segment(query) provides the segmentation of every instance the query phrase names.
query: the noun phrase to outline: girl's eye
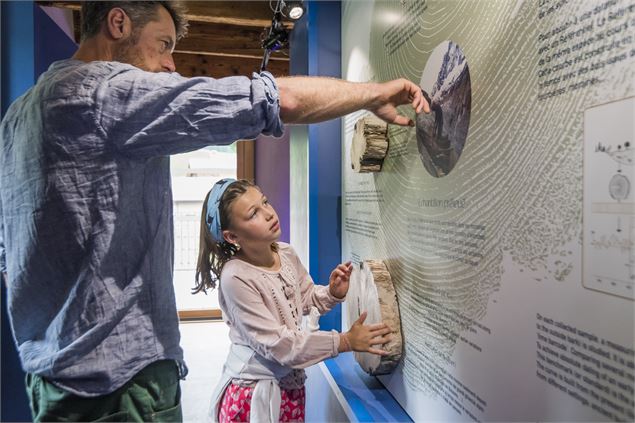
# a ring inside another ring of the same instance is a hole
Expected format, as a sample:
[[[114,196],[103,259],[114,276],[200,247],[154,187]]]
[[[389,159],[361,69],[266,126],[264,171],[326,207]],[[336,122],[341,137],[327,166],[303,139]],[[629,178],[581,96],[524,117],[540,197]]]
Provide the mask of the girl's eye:
[[[167,41],[163,40],[161,42],[161,51],[163,52],[167,50],[169,46],[169,43]]]
[[[268,205],[269,203],[268,199],[264,199],[263,202],[264,205]]]

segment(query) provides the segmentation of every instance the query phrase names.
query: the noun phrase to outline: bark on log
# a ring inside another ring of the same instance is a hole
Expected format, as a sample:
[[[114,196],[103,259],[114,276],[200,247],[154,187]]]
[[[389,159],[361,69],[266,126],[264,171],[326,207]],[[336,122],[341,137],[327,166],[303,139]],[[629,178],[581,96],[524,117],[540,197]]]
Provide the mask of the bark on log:
[[[373,172],[379,172],[381,168],[388,149],[387,123],[373,116],[368,116],[358,120],[356,124],[351,149],[351,161],[353,170],[360,173]]]
[[[363,262],[359,266],[355,266],[351,275],[350,287],[347,297],[347,313],[349,325],[354,323],[359,317],[362,312],[367,311],[368,315],[364,324],[371,324],[383,322],[391,328],[392,340],[383,345],[374,346],[389,352],[388,356],[380,356],[368,353],[354,353],[356,359],[362,368],[371,375],[387,374],[393,371],[397,365],[402,355],[403,344],[400,317],[396,294],[390,275],[383,261],[368,260]]]

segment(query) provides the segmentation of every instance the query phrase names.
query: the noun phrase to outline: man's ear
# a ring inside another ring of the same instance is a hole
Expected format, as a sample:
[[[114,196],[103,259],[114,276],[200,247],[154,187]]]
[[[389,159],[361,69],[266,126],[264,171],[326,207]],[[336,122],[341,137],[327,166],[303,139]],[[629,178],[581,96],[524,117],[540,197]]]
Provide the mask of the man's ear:
[[[115,40],[119,40],[126,37],[132,33],[132,24],[129,18],[123,9],[118,7],[109,10],[106,21],[106,26],[108,34]]]

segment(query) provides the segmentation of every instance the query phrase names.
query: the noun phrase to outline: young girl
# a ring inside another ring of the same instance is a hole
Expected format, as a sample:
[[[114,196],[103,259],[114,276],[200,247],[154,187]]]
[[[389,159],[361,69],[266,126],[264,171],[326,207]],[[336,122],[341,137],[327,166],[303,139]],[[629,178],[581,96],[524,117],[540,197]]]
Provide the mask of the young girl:
[[[304,368],[346,351],[365,351],[377,354],[386,353],[371,346],[384,344],[390,340],[389,329],[385,324],[363,325],[365,313],[352,326],[348,332],[304,330],[301,326],[301,320],[314,306],[322,315],[344,300],[349,286],[349,278],[352,268],[350,262],[338,265],[331,274],[328,286],[315,285],[293,249],[287,244],[278,242],[281,232],[277,214],[256,185],[244,180],[225,179],[216,183],[207,196],[202,211],[200,249],[197,268],[195,292],[215,287],[219,280],[219,301],[224,318],[230,329],[231,349],[224,367],[223,375],[213,397],[210,418],[219,422],[242,421],[274,422],[283,421],[304,421],[305,410]]]

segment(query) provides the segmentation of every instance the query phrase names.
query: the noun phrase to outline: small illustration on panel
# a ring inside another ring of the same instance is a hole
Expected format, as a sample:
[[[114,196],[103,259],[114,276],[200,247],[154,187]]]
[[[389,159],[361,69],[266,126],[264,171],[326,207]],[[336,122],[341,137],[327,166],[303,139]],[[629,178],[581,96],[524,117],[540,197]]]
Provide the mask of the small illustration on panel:
[[[635,148],[633,148],[634,131],[632,118],[635,112],[635,97],[588,108],[585,112],[585,138],[583,242],[583,285],[592,290],[635,300],[635,199],[632,189],[632,182],[635,178]]]

